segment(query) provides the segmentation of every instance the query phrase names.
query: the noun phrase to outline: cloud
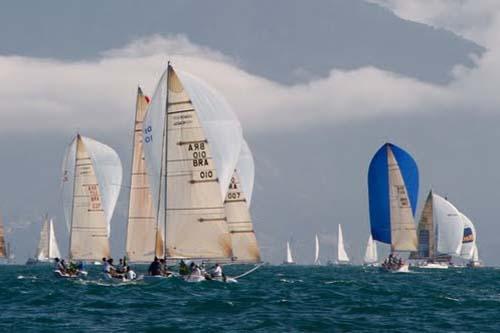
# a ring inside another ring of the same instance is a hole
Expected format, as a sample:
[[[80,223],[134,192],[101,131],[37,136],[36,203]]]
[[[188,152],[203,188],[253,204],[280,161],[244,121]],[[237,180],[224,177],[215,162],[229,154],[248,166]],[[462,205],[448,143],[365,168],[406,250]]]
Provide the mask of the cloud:
[[[430,84],[372,67],[365,67],[348,71],[332,69],[328,77],[290,86],[280,84],[244,71],[238,67],[237,62],[216,51],[194,45],[185,36],[153,37],[134,41],[122,48],[103,52],[100,58],[92,61],[66,62],[53,59],[44,59],[15,56],[0,56],[0,125],[3,131],[70,131],[91,129],[106,130],[129,128],[133,120],[135,93],[138,83],[151,95],[158,78],[169,59],[175,66],[190,72],[204,79],[226,97],[239,117],[244,128],[252,131],[292,130],[302,126],[337,123],[369,117],[450,110],[467,107],[476,111],[495,110],[499,100],[496,90],[500,76],[500,59],[494,47],[480,59],[476,59],[478,68],[470,69],[458,67],[454,70],[455,80],[447,86]]]

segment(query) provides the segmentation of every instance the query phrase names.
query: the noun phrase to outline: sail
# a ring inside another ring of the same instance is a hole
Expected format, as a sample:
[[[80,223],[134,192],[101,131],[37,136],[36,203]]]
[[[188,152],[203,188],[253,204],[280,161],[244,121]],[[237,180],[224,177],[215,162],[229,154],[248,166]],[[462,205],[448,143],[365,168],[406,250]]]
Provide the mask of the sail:
[[[464,223],[461,218],[459,211],[447,200],[436,194],[433,194],[433,210],[436,227],[437,251],[437,255],[460,255],[463,237]]]
[[[368,264],[375,263],[378,261],[378,257],[376,244],[371,235],[370,235],[368,239],[364,258],[364,263]]]
[[[4,235],[4,230],[3,219],[1,215],[0,217],[0,258],[4,258],[8,257],[8,253],[9,254],[6,248],[5,240]]]
[[[253,156],[247,142],[243,139],[240,153],[236,168],[240,177],[241,186],[245,195],[248,207],[250,207],[252,198],[253,192],[255,173],[255,168]]]
[[[285,263],[294,263],[289,242],[287,240],[286,247],[286,259]]]
[[[314,264],[318,264],[320,263],[319,260],[319,239],[317,235],[315,235],[315,255]]]
[[[204,135],[209,144],[212,158],[217,174],[222,200],[226,197],[227,191],[242,148],[242,143],[243,139],[241,126],[239,121],[224,97],[200,79],[186,72],[180,71],[175,71],[186,93],[190,98],[191,104],[197,111],[198,120],[203,128]]]
[[[153,199],[147,171],[143,148],[143,122],[148,104],[148,99],[139,87],[137,94],[134,129],[132,163],[127,229],[126,240],[126,254],[130,261],[135,262],[147,262],[152,261],[155,255],[163,256],[163,240],[158,232],[158,241],[156,240],[157,234],[157,227],[156,214],[154,210]],[[155,251],[158,242],[160,251]]]
[[[55,258],[59,258],[62,256],[61,255],[56,238],[55,233],[54,227],[52,218],[49,221],[49,231],[48,236],[49,234],[48,245],[48,258],[51,259]]]
[[[110,253],[109,244],[110,222],[120,189],[122,172],[120,161],[116,153],[110,147],[91,139],[77,135],[66,153],[75,155],[72,163],[72,156],[65,156],[65,162],[63,184],[63,196],[71,195],[72,204],[69,223],[70,227],[70,244],[69,253],[70,259],[81,260],[99,260],[103,257],[108,257]],[[74,166],[72,181],[69,180],[68,166]],[[67,203],[69,199],[63,197],[63,202]],[[71,184],[73,188],[71,192],[68,188]]]
[[[337,258],[339,262],[348,262],[349,260],[349,258],[345,250],[343,238],[342,228],[340,224],[338,226],[338,235]]]
[[[188,80],[192,89],[193,97],[188,92],[174,70],[169,65],[168,80],[168,91],[167,122],[168,126],[166,142],[166,157],[167,163],[165,167],[167,177],[166,206],[166,244],[167,256],[173,258],[187,258],[228,259],[232,257],[231,239],[226,221],[225,209],[220,186],[221,182],[212,153],[212,144],[208,140],[198,116],[208,109],[196,110],[202,103],[193,103],[194,99],[203,97],[202,85],[196,85],[197,81],[190,76]],[[236,164],[236,159],[231,169],[229,180]],[[229,189],[229,182],[226,182],[224,193]]]
[[[245,193],[237,171],[235,171],[231,180],[224,204],[227,221],[231,238],[234,260],[244,262],[260,262],[260,251],[257,242]]]
[[[368,174],[369,202],[371,229],[373,239],[384,243],[391,244],[391,251],[415,251],[417,247],[417,240],[414,221],[414,217],[418,194],[418,169],[414,160],[407,152],[392,144],[386,142],[377,152],[371,160]]]
[[[62,257],[61,256],[57,243],[54,230],[52,218],[49,221],[48,217],[45,217],[40,234],[39,244],[38,245],[36,258],[41,261],[44,261],[58,257]]]
[[[471,260],[473,256],[474,249],[476,242],[476,233],[475,228],[473,224],[467,216],[460,212],[460,216],[464,224],[462,243],[460,256],[464,259]]]
[[[472,260],[474,262],[479,262],[479,255],[477,245],[475,244],[473,249],[473,253]]]
[[[413,254],[409,257],[413,259],[424,258],[433,258],[436,253],[435,228],[433,214],[433,195],[431,190],[428,195],[423,209],[421,215],[417,230],[418,242],[418,247],[417,252],[411,253]]]

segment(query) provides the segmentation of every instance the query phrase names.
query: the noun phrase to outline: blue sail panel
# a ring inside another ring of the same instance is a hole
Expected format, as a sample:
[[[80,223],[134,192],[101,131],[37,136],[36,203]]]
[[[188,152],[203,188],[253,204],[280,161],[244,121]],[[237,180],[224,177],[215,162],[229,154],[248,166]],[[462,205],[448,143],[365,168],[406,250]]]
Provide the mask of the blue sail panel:
[[[369,209],[370,215],[371,231],[373,239],[381,242],[391,244],[390,212],[389,191],[387,146],[383,145],[375,154],[370,163],[368,174]]]

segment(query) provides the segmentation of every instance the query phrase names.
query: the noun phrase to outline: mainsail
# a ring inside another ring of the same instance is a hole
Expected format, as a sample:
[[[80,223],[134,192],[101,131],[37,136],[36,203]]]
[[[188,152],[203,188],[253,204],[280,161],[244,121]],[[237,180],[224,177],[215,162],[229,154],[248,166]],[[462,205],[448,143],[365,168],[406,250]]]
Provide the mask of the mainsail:
[[[370,235],[368,239],[364,258],[364,263],[368,264],[372,264],[377,262],[378,260],[377,248],[376,243],[373,239],[371,235]]]
[[[230,230],[234,261],[241,262],[260,262],[260,252],[254,230],[249,209],[254,179],[254,161],[250,150],[245,141],[244,141],[236,169],[231,180],[224,204],[229,232]]]
[[[314,263],[315,265],[319,265],[320,264],[319,257],[319,239],[317,233],[315,236],[315,256]]]
[[[120,159],[114,150],[107,146],[94,140],[78,134],[69,147],[64,160],[63,173],[63,202],[65,213],[70,230],[69,258],[76,260],[99,260],[110,255],[109,243],[110,223],[121,186],[122,170]]]
[[[188,74],[176,72],[169,64],[167,71],[162,75],[143,122],[144,152],[156,215],[157,224],[165,226],[163,235],[166,258],[232,259],[233,253],[223,200],[226,196],[241,146],[241,129],[238,122],[226,117],[229,113],[227,103],[215,92],[199,80]],[[230,163],[226,159],[235,161]]]
[[[464,224],[462,243],[460,256],[464,259],[471,260],[474,254],[474,249],[476,245],[476,233],[474,225],[469,218],[462,213],[460,215]]]
[[[8,250],[7,252],[4,236],[4,232],[3,219],[1,215],[0,216],[0,258],[6,258],[8,255]]]
[[[391,244],[391,251],[415,251],[417,247],[417,241],[414,218],[418,195],[418,168],[412,157],[404,150],[390,143],[386,143],[379,149],[370,162],[368,178],[371,231],[373,239],[384,243]]]
[[[342,228],[340,224],[338,226],[338,235],[337,258],[338,262],[348,262],[349,260],[349,258],[345,250],[343,238]]]
[[[288,264],[293,264],[294,262],[292,255],[290,244],[287,240],[286,245],[286,258],[285,263]]]
[[[133,149],[130,192],[126,244],[126,254],[130,261],[135,262],[151,262],[155,255],[159,256],[163,256],[163,244],[162,233],[157,231],[156,216],[152,199],[152,195],[147,172],[146,163],[143,150],[143,121],[148,105],[149,99],[145,96],[140,88],[138,88],[136,104],[136,111],[134,127]]]
[[[36,258],[40,261],[46,261],[57,257],[61,257],[54,230],[53,221],[46,216],[44,220],[40,234],[39,245],[38,243]]]

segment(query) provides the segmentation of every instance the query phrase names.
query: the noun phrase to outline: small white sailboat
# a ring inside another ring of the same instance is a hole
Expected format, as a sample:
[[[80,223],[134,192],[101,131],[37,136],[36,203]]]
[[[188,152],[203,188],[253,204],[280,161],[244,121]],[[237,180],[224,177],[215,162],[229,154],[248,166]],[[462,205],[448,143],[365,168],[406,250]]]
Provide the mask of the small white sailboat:
[[[363,261],[365,265],[375,266],[377,264],[378,258],[377,247],[376,242],[375,242],[370,233],[367,243],[364,259]]]
[[[285,265],[291,265],[295,264],[294,260],[292,256],[292,253],[289,241],[287,241],[286,244],[286,258],[284,262],[282,263]]]
[[[315,254],[314,265],[321,265],[321,263],[319,259],[319,239],[317,233],[315,236]]]
[[[50,263],[54,258],[60,258],[61,254],[58,246],[54,230],[53,220],[48,218],[47,214],[44,219],[44,220],[40,234],[39,241],[36,254],[34,258],[29,258],[26,264]]]
[[[337,260],[339,264],[345,264],[349,262],[349,258],[345,250],[345,246],[344,245],[342,229],[341,224],[339,224],[338,227],[338,231],[337,256]]]
[[[466,267],[473,268],[481,267],[481,262],[479,258],[479,254],[478,250],[477,245],[474,245],[472,258],[470,262],[466,265],[468,266]]]
[[[122,168],[120,160],[116,152],[108,146],[89,138],[78,134],[69,146],[66,153],[63,166],[63,203],[66,220],[69,226],[70,233],[69,246],[69,260],[89,262],[100,261],[104,257],[110,257],[110,246],[109,242],[110,228],[110,223],[121,187],[122,175]]]

